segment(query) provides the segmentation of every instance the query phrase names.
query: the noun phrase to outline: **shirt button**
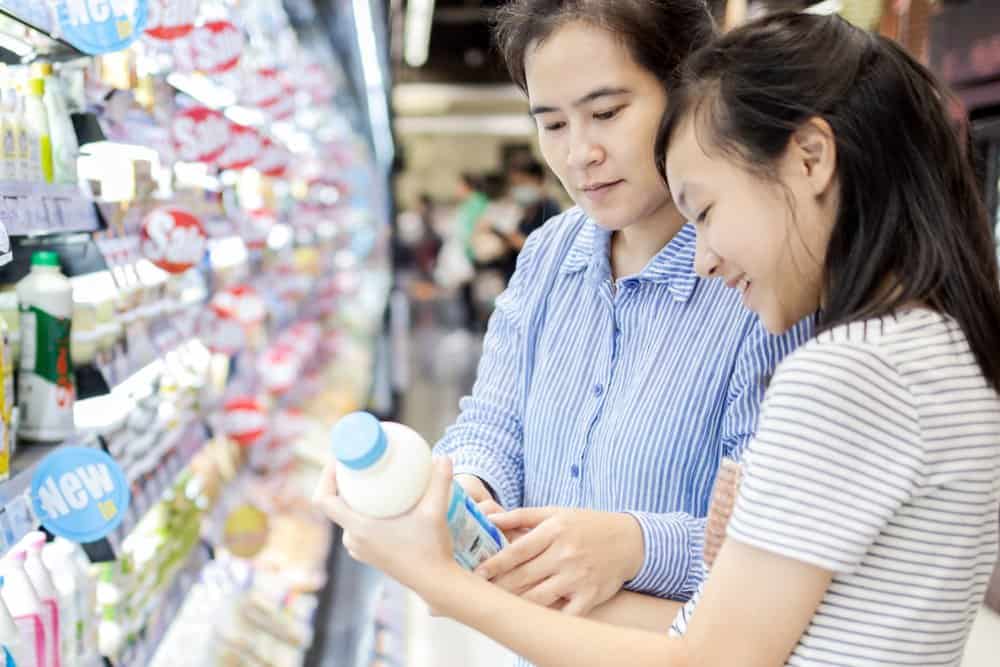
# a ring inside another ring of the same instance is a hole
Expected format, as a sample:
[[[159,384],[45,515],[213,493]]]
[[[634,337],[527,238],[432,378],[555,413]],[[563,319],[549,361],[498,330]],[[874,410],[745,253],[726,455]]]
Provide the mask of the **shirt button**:
[[[595,384],[593,390],[595,396],[598,397],[602,396],[602,395],[604,391],[603,385],[599,384]]]
[[[570,471],[573,478],[578,478],[580,474],[580,469],[578,465],[575,464],[571,466]]]

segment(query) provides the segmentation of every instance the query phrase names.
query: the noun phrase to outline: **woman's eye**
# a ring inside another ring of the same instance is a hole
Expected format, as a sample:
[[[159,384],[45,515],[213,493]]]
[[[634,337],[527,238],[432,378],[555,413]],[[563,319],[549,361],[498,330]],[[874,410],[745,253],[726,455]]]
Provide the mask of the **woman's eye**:
[[[559,121],[560,122],[555,122],[543,125],[546,131],[556,131],[565,127],[565,122]]]
[[[594,118],[598,120],[610,120],[619,114],[624,108],[624,106],[622,106],[603,112],[595,113]]]

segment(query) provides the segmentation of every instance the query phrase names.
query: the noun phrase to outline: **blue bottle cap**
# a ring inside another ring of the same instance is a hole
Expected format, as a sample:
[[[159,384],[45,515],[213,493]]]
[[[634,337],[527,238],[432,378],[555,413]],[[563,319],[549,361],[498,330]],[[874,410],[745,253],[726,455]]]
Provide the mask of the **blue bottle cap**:
[[[353,470],[363,470],[371,467],[379,461],[387,450],[387,440],[380,423],[374,416],[366,412],[355,412],[344,417],[334,425],[331,434],[332,447],[334,455],[341,464]]]

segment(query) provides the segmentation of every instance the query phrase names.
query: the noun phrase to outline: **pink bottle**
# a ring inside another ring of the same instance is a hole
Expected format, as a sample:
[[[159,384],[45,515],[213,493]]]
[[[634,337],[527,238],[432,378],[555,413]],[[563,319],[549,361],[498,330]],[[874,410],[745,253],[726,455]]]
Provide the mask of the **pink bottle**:
[[[25,569],[27,554],[23,551],[16,551],[2,561],[4,584],[0,592],[17,625],[23,648],[23,664],[27,667],[48,667],[46,648],[49,643],[46,634],[45,611]]]
[[[62,667],[62,652],[61,617],[58,591],[42,558],[42,551],[46,543],[46,537],[44,533],[36,531],[28,534],[22,543],[26,550],[25,569],[35,589],[43,607],[43,619],[46,623],[46,653],[49,667]]]

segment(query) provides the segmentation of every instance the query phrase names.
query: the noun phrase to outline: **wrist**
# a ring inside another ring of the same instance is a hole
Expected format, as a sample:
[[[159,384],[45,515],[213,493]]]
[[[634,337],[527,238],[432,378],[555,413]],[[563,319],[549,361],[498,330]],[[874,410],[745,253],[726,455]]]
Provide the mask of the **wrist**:
[[[623,566],[622,577],[624,582],[633,581],[639,574],[645,561],[645,546],[642,528],[638,520],[630,514],[619,514],[621,527],[618,543],[621,545],[622,551],[621,561]]]
[[[459,612],[458,607],[467,596],[464,592],[470,578],[475,582],[481,581],[477,576],[461,567],[454,559],[434,566],[430,569],[425,571],[420,589],[413,589],[431,609],[440,614],[454,619]]]

